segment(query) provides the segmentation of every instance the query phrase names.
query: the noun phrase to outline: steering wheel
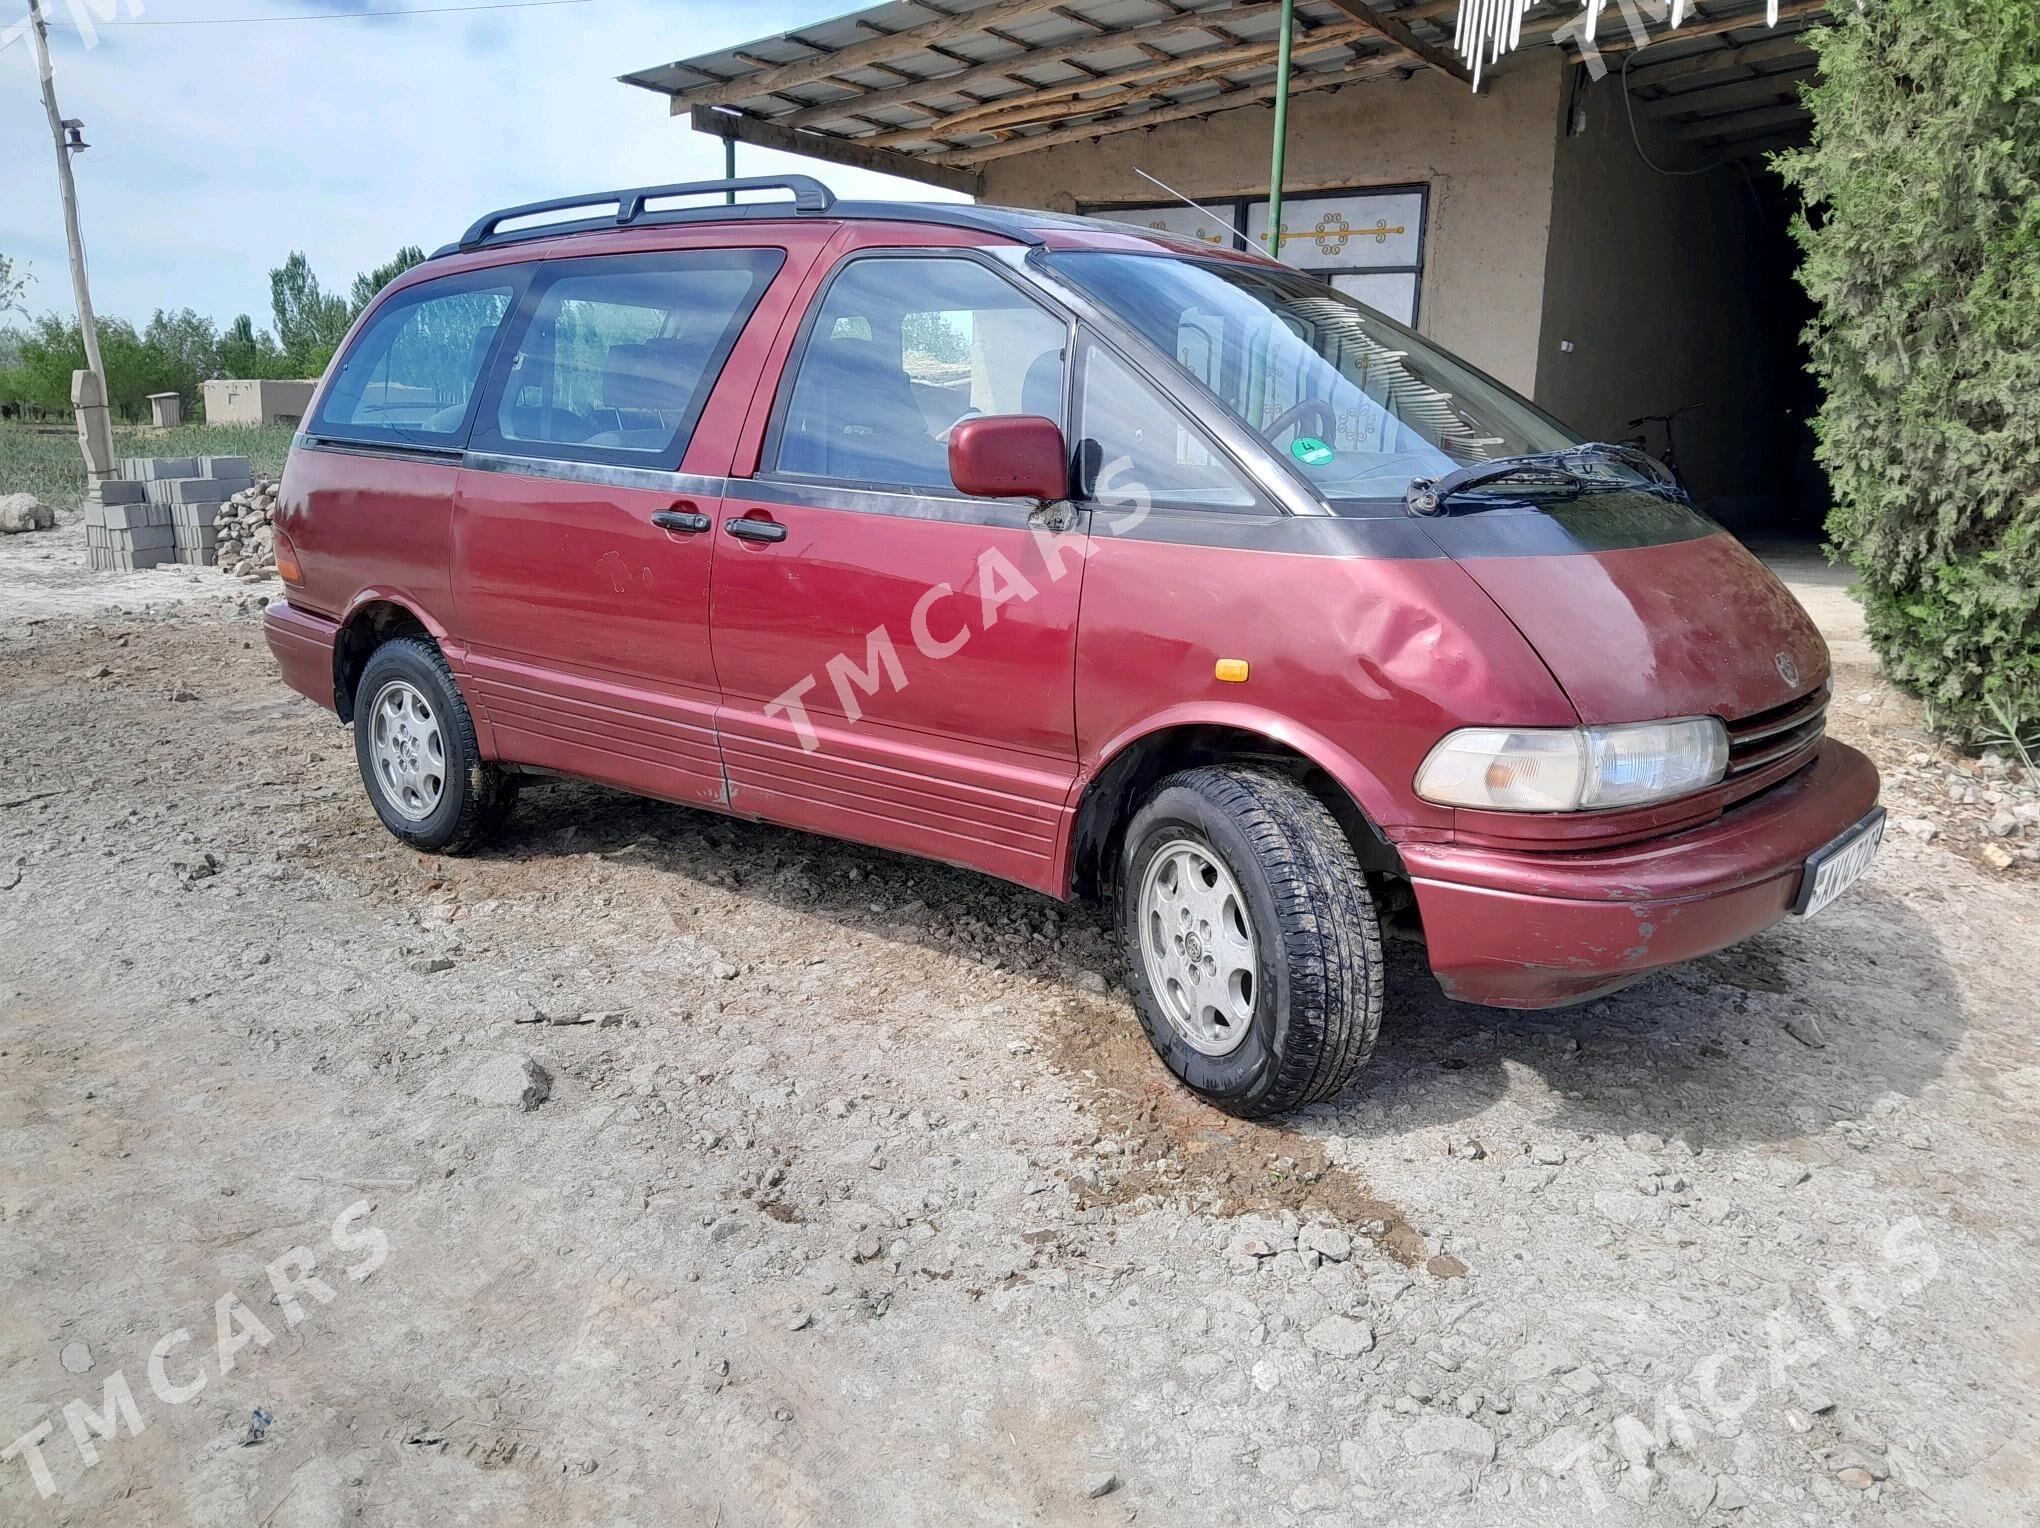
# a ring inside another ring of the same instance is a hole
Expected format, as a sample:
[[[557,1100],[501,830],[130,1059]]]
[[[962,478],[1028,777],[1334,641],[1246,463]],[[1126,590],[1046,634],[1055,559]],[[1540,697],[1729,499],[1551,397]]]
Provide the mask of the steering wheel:
[[[1329,440],[1337,433],[1337,411],[1327,400],[1313,397],[1303,399],[1284,411],[1261,430],[1265,438],[1273,442],[1290,426],[1299,424],[1306,418],[1315,417],[1321,427],[1313,432],[1318,438]]]

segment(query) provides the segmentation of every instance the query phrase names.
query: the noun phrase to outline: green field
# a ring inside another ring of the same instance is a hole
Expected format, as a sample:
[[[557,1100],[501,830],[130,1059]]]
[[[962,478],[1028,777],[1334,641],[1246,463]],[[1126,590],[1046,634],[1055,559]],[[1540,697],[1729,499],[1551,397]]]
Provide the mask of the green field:
[[[74,431],[58,426],[40,426],[0,422],[0,495],[27,491],[56,509],[74,508],[81,502],[86,486],[83,460]],[[115,426],[114,433],[115,456],[158,456],[241,455],[249,458],[256,476],[278,476],[294,429],[289,426],[242,427],[186,425],[164,429],[142,426]]]

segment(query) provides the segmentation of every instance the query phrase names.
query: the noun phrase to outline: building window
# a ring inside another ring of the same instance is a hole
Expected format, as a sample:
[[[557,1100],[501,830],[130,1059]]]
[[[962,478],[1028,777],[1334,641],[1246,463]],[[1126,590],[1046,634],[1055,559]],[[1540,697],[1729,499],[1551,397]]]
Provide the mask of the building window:
[[[1428,192],[1424,186],[1317,193],[1285,198],[1279,256],[1287,265],[1307,271],[1398,322],[1415,328],[1420,307]],[[1265,197],[1206,201],[1200,210],[1180,203],[1087,209],[1091,215],[1172,233],[1222,247],[1267,249],[1269,203]]]

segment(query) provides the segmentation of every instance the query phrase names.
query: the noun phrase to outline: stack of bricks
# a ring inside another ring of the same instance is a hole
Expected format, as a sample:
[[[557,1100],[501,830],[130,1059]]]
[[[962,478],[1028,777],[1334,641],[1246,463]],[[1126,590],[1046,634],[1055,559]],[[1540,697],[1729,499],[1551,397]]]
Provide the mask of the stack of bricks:
[[[215,520],[222,502],[251,486],[250,464],[246,457],[219,456],[188,458],[122,458],[121,477],[94,485],[84,504],[89,565],[95,569],[129,571],[165,564],[212,565],[217,535]]]

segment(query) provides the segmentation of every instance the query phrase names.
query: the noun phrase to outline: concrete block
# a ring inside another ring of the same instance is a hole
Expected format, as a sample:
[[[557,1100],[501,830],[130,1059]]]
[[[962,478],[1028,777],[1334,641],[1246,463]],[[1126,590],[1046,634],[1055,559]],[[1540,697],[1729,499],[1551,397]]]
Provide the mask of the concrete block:
[[[250,460],[244,456],[203,456],[198,459],[202,476],[245,483],[252,480],[252,468]]]
[[[112,479],[103,481],[92,488],[88,495],[88,502],[94,501],[107,505],[140,503],[146,500],[146,486],[143,482],[124,479]]]
[[[183,505],[216,505],[228,497],[233,490],[232,486],[215,479],[202,477],[172,481],[168,485],[171,503]]]
[[[127,530],[155,526],[164,526],[170,523],[170,507],[151,503],[106,506],[103,511],[105,525],[111,530]]]
[[[145,481],[159,482],[200,476],[197,458],[138,458],[142,470],[138,473],[122,475],[138,477]]]
[[[154,548],[167,549],[175,547],[176,535],[174,528],[166,525],[132,529],[126,532],[124,540],[126,546],[137,551]]]
[[[88,498],[83,505],[83,521],[88,530],[95,527],[101,528],[105,527],[105,506]]]

